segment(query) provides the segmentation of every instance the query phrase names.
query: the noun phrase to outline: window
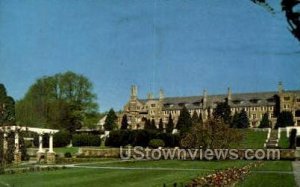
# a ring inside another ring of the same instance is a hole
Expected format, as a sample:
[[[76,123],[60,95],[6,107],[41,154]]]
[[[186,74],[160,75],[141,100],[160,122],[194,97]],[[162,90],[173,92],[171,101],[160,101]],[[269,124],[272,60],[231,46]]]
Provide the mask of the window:
[[[284,97],[285,102],[286,101],[289,101],[290,99],[290,97]]]
[[[297,101],[296,102],[300,103],[300,98],[299,98],[295,100]]]
[[[256,114],[253,114],[252,117],[254,119],[256,119],[257,115],[256,117]]]
[[[151,106],[153,109],[156,105],[155,104],[151,104]]]

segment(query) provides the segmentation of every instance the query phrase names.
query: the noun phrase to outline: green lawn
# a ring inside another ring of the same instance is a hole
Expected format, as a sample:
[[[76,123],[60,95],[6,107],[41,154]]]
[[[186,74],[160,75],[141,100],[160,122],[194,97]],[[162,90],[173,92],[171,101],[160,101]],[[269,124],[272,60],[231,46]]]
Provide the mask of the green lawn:
[[[175,182],[180,183],[185,183],[195,178],[200,175],[206,175],[216,169],[224,169],[230,167],[241,167],[250,162],[248,161],[178,161],[175,160],[171,161],[145,161],[133,162],[113,163],[107,162],[92,164],[81,164],[78,166],[95,167],[97,168],[76,168],[53,171],[47,171],[35,173],[31,173],[10,175],[0,175],[0,186],[6,184],[17,187],[20,186],[37,186],[41,187],[50,186],[115,186],[162,186],[164,183],[170,186]],[[122,167],[117,169],[105,168],[98,168],[96,167]],[[181,169],[197,169],[195,170],[179,170]],[[128,168],[121,169],[126,166]]]
[[[270,186],[275,187],[292,186],[290,187],[296,186],[294,178],[294,175],[291,173],[279,173],[281,172],[292,172],[292,168],[291,161],[265,161],[263,166],[253,169],[252,173],[243,181],[238,184],[237,186],[242,187],[253,187],[251,186],[261,187]],[[269,171],[277,171],[278,173],[266,173]]]
[[[289,140],[286,135],[286,132],[281,132],[281,134],[278,145],[279,145],[279,147],[284,149],[289,147]]]
[[[232,148],[240,148],[244,149],[249,148],[256,149],[260,148],[264,148],[264,144],[267,137],[267,132],[259,131],[255,131],[251,129],[241,129],[240,132],[241,133],[243,134],[243,139],[241,143],[233,145]]]

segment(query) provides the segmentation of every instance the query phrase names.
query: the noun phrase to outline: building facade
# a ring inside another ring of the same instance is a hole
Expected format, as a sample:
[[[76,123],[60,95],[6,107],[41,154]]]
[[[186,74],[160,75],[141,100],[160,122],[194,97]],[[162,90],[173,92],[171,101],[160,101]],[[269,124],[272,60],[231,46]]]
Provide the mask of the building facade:
[[[154,98],[152,94],[148,94],[147,99],[139,99],[137,86],[132,86],[129,100],[124,107],[123,113],[120,115],[120,119],[125,113],[127,115],[129,126],[133,129],[143,129],[145,119],[154,119],[157,125],[160,119],[162,119],[165,125],[168,121],[169,115],[171,114],[175,125],[182,109],[183,105],[188,109],[191,115],[196,111],[198,115],[201,115],[203,120],[206,120],[213,112],[218,103],[223,102],[227,100],[230,107],[232,115],[236,112],[243,110],[247,112],[251,127],[258,127],[263,115],[267,112],[274,128],[276,120],[276,113],[283,111],[291,111],[294,117],[295,126],[300,125],[300,90],[296,90],[284,91],[282,83],[278,83],[278,91],[268,92],[244,93],[233,93],[229,87],[226,94],[216,95],[209,95],[205,89],[202,95],[185,97],[165,97],[163,91],[160,90],[158,98]]]

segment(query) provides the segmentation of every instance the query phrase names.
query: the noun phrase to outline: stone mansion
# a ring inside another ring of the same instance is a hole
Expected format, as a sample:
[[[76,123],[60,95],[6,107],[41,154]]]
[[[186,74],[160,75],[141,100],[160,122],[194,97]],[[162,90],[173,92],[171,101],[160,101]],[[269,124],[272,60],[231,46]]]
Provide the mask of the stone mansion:
[[[278,85],[278,90],[269,92],[243,93],[233,93],[229,87],[227,93],[228,94],[216,95],[209,95],[205,89],[202,95],[197,96],[179,97],[165,97],[163,91],[160,90],[158,98],[154,98],[152,94],[148,94],[147,100],[138,98],[138,91],[135,85],[131,87],[131,92],[130,99],[124,107],[123,113],[120,115],[119,122],[124,114],[126,114],[128,118],[128,123],[132,129],[144,129],[144,123],[143,119],[154,119],[157,126],[160,119],[166,124],[171,113],[175,126],[181,110],[184,105],[189,111],[191,115],[196,111],[198,115],[202,115],[202,119],[206,120],[210,114],[211,116],[214,109],[218,103],[227,100],[230,106],[232,115],[236,112],[238,112],[244,109],[247,112],[251,127],[257,127],[264,113],[268,113],[273,127],[274,127],[276,120],[274,113],[276,109],[280,111],[291,111],[294,117],[295,126],[300,125],[300,90],[291,90],[287,91],[283,89],[281,81]]]

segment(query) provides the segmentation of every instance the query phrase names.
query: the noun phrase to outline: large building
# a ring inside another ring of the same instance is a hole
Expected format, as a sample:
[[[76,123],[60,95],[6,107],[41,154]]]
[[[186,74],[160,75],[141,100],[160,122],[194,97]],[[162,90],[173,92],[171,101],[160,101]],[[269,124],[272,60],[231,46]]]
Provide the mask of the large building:
[[[157,125],[160,119],[162,119],[165,125],[168,121],[170,113],[176,125],[178,117],[183,106],[187,108],[192,115],[196,111],[198,115],[202,115],[203,120],[206,120],[212,113],[218,103],[223,102],[227,100],[230,106],[232,115],[236,112],[243,110],[247,112],[250,122],[250,127],[257,127],[264,114],[267,112],[274,128],[276,120],[276,111],[291,111],[294,117],[295,122],[295,126],[300,125],[300,90],[296,90],[284,91],[282,83],[278,83],[278,91],[249,93],[233,93],[229,87],[226,94],[218,95],[209,95],[205,89],[202,95],[185,97],[165,97],[163,92],[161,89],[158,98],[154,98],[152,94],[148,94],[147,99],[138,99],[138,93],[137,86],[132,86],[130,98],[124,108],[122,116],[126,114],[128,118],[128,122],[131,129],[140,129],[144,128],[144,119],[154,119]]]

